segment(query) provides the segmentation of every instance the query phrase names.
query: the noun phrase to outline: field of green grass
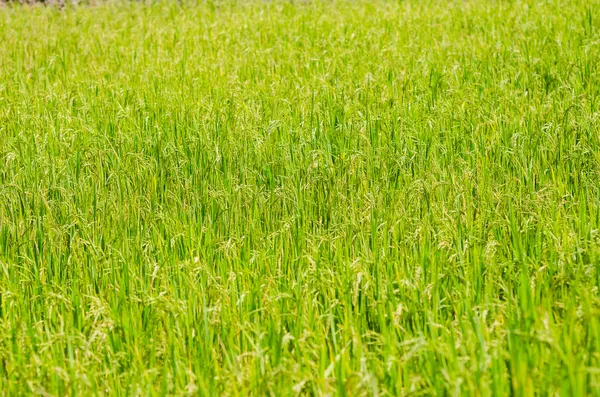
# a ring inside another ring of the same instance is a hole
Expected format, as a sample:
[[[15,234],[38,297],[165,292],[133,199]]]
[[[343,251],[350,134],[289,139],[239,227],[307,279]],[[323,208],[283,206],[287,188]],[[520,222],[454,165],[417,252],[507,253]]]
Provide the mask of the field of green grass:
[[[274,1],[141,4],[122,2],[72,7],[10,6],[0,7],[0,395],[241,396],[600,395],[600,2],[579,0],[451,1]]]

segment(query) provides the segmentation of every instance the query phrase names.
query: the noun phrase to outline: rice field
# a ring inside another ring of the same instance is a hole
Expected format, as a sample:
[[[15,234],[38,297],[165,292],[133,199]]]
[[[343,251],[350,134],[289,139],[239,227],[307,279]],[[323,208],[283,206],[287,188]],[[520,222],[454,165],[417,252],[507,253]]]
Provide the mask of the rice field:
[[[277,1],[115,2],[68,6],[8,5],[0,8],[0,395],[60,396],[409,396],[600,395],[600,2],[594,0],[420,1]]]

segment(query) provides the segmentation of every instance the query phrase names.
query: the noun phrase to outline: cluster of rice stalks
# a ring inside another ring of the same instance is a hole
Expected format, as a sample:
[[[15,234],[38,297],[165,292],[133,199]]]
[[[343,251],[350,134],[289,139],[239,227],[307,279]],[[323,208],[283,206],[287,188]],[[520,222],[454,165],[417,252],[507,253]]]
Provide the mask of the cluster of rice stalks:
[[[0,12],[0,390],[7,395],[402,395],[579,395],[600,393],[600,269],[600,5],[594,1],[437,1],[313,2],[111,3],[81,7],[3,7]]]

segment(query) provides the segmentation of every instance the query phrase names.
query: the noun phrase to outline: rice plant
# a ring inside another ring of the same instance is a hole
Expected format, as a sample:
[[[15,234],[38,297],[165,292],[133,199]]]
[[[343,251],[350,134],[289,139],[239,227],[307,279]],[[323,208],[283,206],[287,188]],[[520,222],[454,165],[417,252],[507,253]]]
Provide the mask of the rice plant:
[[[63,7],[11,5],[0,8],[0,395],[240,396],[543,395],[600,395],[600,3],[595,0],[341,1],[278,1],[114,2]]]

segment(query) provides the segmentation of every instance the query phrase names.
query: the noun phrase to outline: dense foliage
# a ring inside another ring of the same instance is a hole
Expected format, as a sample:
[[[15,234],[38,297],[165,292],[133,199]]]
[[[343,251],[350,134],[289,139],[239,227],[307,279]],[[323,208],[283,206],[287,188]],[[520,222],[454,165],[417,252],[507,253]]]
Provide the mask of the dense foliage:
[[[515,395],[600,393],[600,67],[600,4],[595,1],[365,1],[318,2],[111,3],[66,8],[13,6],[0,8],[0,389],[2,394],[235,395]]]

